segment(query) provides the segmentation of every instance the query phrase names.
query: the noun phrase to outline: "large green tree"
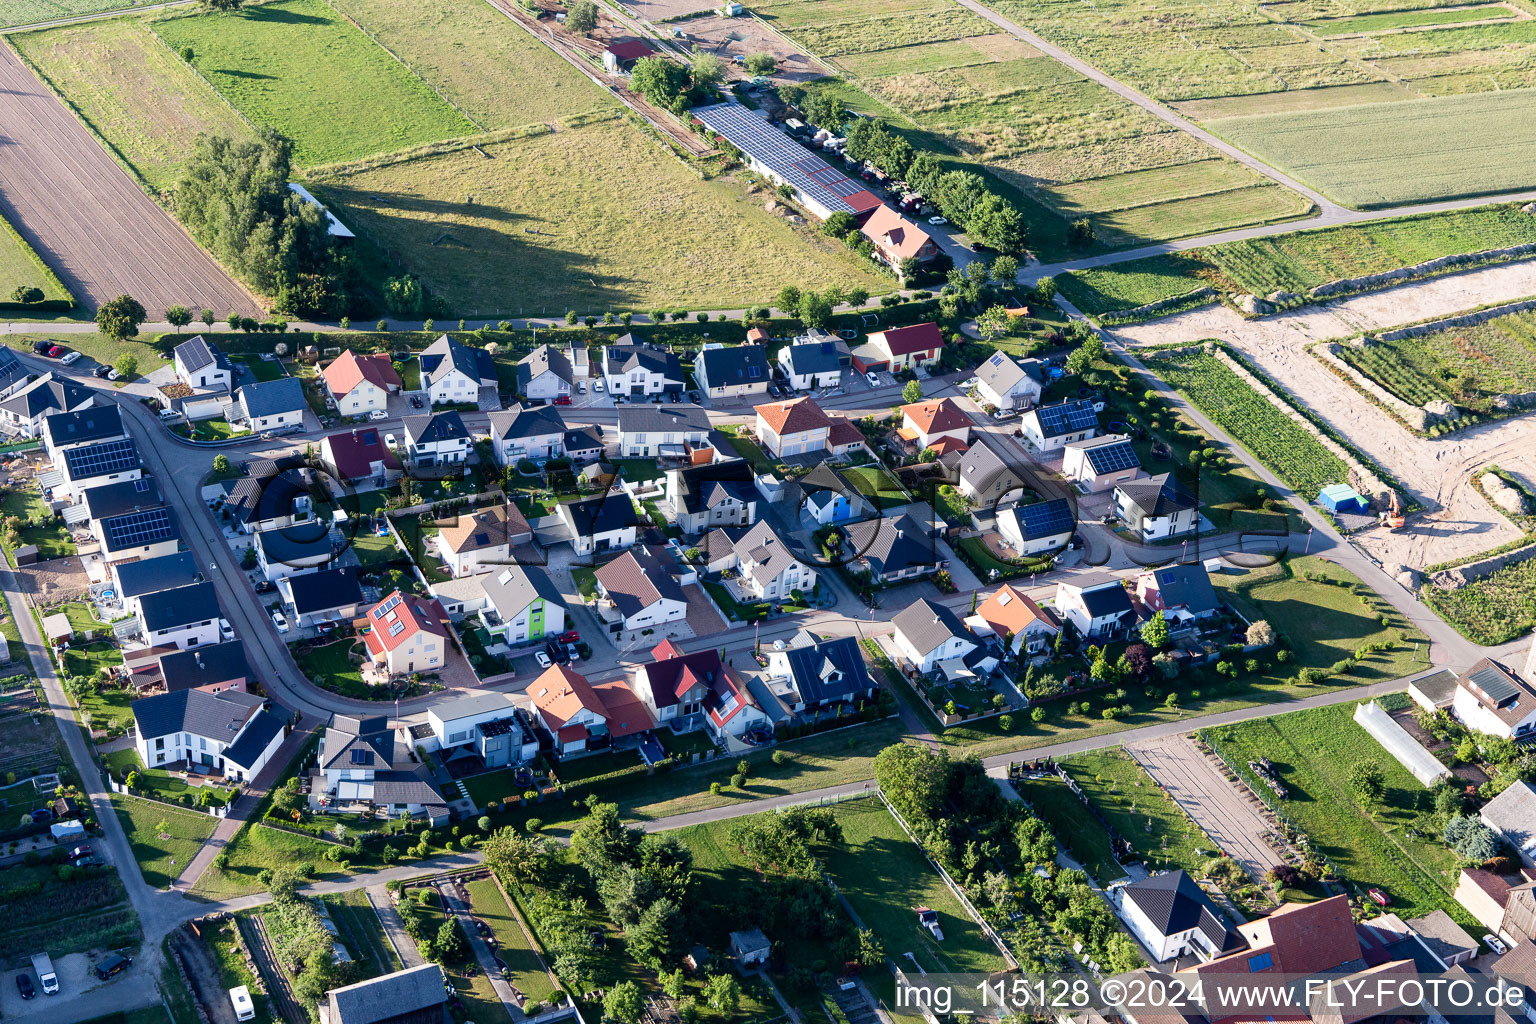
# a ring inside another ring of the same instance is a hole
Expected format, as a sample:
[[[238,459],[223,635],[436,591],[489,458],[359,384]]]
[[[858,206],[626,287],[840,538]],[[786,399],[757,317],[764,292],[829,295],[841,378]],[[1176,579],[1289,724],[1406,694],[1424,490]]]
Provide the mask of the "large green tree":
[[[108,337],[118,341],[137,336],[140,327],[148,317],[143,305],[129,295],[123,294],[105,303],[97,311],[96,322],[99,330]]]
[[[581,35],[585,35],[596,29],[598,18],[598,10],[593,0],[575,0],[568,11],[564,24],[568,30]]]
[[[874,761],[875,778],[886,796],[909,820],[934,818],[941,807],[949,780],[950,762],[946,753],[936,753],[928,748],[895,743],[879,752]]]

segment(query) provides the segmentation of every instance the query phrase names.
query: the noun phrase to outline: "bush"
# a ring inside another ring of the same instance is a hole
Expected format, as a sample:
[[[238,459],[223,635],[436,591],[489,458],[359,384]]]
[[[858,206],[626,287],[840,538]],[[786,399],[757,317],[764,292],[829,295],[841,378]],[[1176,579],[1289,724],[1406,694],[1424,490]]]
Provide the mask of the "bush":
[[[731,777],[731,784],[734,788],[743,789],[746,787],[748,777],[746,774],[738,772]]]
[[[998,724],[1001,730],[1005,732],[1011,731],[1014,724],[1014,720],[1012,714],[1003,714],[998,719]]]
[[[710,783],[709,790],[710,794],[718,796],[723,792],[723,788],[720,782],[716,781]]]
[[[791,755],[786,751],[781,749],[774,751],[771,758],[773,763],[777,765],[782,765],[790,761]]]

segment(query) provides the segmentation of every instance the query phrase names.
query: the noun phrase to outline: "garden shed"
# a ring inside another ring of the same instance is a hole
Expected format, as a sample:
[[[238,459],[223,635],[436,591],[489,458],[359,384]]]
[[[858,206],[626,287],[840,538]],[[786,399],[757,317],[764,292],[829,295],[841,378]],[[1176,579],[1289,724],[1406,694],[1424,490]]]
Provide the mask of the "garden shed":
[[[1332,484],[1321,489],[1316,502],[1331,512],[1338,513],[1369,514],[1369,502],[1352,488],[1344,484]]]

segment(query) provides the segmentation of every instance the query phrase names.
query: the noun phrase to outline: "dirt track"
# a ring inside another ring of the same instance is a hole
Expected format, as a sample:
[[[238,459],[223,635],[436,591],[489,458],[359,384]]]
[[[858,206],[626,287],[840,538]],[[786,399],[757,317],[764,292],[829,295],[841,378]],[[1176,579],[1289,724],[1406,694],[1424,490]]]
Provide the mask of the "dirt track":
[[[58,275],[80,303],[92,309],[119,294],[130,293],[144,305],[152,320],[161,320],[167,306],[180,303],[194,310],[209,308],[222,315],[234,310],[250,316],[262,313],[250,295],[222,271],[163,210],[158,207],[6,45],[0,43],[0,214],[4,215]]]

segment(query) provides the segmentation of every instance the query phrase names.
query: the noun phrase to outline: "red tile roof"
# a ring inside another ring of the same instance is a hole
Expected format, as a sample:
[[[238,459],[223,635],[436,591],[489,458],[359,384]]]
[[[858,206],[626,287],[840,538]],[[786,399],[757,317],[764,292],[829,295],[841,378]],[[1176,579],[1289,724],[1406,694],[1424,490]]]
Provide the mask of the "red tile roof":
[[[348,481],[370,476],[372,462],[382,462],[387,469],[398,470],[402,467],[398,458],[383,442],[381,432],[372,427],[360,427],[326,436],[324,442],[329,448],[338,473]]]
[[[931,243],[931,237],[916,225],[906,220],[895,210],[882,203],[871,215],[861,229],[865,237],[898,261],[919,255],[924,246]]]
[[[401,379],[394,369],[388,355],[381,353],[358,355],[351,350],[347,350],[324,369],[322,375],[330,391],[337,396],[348,394],[365,379],[384,389],[399,389],[402,385]]]
[[[968,444],[949,435],[944,435],[927,446],[940,456],[953,452],[962,453],[968,450]]]
[[[422,630],[444,638],[449,634],[442,624],[445,614],[439,602],[396,590],[368,612],[369,631],[365,637],[365,643],[370,653],[377,655],[396,649]]]
[[[864,434],[850,421],[845,417],[830,417],[832,425],[828,437],[828,443],[834,447],[839,447],[864,442]]]
[[[621,680],[596,685],[595,689],[605,709],[604,713],[610,735],[617,738],[632,735],[652,729],[654,724],[642,700]]]
[[[874,333],[870,337],[871,341],[882,346],[893,356],[912,354],[920,352],[934,352],[943,347],[942,334],[937,324],[931,322]]]
[[[809,396],[784,402],[771,403],[754,407],[756,413],[776,435],[782,436],[788,433],[794,433],[832,427],[832,421]]]
[[[527,692],[534,706],[552,730],[559,731],[565,728],[567,722],[583,709],[604,716],[607,710],[597,692],[584,676],[565,666],[555,665],[546,670],[529,685]]]
[[[971,420],[951,398],[936,399],[903,406],[902,411],[905,417],[911,420],[921,433],[926,434],[943,431],[970,428],[972,424]]]

